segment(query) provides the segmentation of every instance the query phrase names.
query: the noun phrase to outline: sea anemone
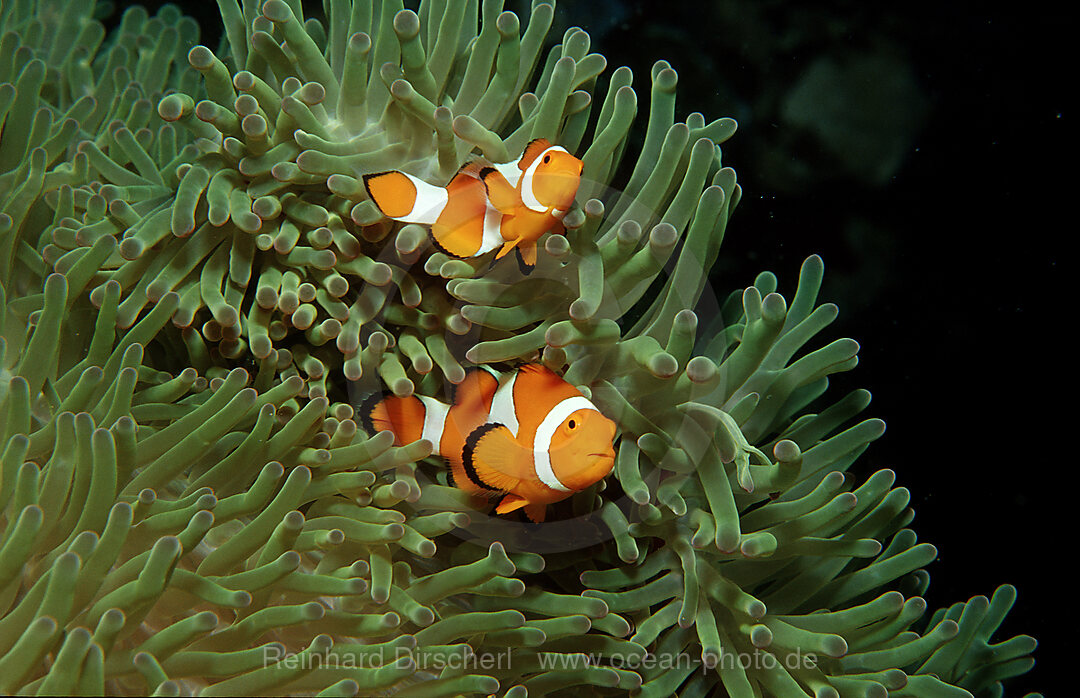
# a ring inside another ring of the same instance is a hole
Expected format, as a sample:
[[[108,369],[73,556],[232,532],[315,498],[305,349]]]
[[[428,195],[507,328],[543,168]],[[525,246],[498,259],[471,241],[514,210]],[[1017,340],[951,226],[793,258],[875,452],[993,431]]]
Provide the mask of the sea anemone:
[[[830,375],[856,366],[858,345],[846,338],[815,346],[838,309],[818,302],[823,261],[808,258],[789,303],[768,271],[720,303],[707,281],[741,191],[719,148],[736,131],[733,119],[675,118],[676,72],[663,60],[652,68],[643,145],[630,145],[638,104],[629,68],[610,72],[585,31],[572,27],[544,54],[554,6],[535,0],[525,22],[496,0],[424,1],[415,12],[395,2],[328,1],[321,18],[306,18],[300,0],[219,1],[226,40],[217,51],[198,44],[199,26],[170,5],[153,17],[133,6],[107,34],[92,3],[22,0],[0,9],[0,445],[0,691],[9,693],[522,695],[581,690],[649,695],[1000,696],[1002,680],[1030,669],[1034,639],[992,640],[1016,594],[1010,586],[925,616],[926,567],[937,553],[910,530],[909,493],[884,469],[859,482],[845,472],[885,427],[878,419],[857,420],[870,394],[825,398]],[[391,433],[364,433],[355,412],[356,397],[370,390],[441,397],[475,364],[540,360],[582,390],[618,425],[614,476],[562,503],[544,525],[485,514],[453,486],[425,440],[395,447]],[[454,259],[430,246],[423,227],[389,222],[366,196],[362,175],[396,168],[441,186],[472,156],[507,163],[538,136],[560,144],[585,162],[578,209],[566,216],[566,235],[547,235],[534,273],[487,259]]]

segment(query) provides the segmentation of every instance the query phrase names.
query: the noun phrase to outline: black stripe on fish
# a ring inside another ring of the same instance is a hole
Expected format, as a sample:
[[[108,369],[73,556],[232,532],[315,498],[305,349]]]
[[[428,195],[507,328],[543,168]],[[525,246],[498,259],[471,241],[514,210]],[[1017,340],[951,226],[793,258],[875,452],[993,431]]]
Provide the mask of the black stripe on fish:
[[[479,440],[487,433],[504,425],[497,423],[487,423],[476,428],[467,438],[463,450],[463,464],[466,475],[470,481],[479,487],[496,492],[500,492],[504,490],[492,486],[481,479],[475,468],[473,461],[473,452]]]

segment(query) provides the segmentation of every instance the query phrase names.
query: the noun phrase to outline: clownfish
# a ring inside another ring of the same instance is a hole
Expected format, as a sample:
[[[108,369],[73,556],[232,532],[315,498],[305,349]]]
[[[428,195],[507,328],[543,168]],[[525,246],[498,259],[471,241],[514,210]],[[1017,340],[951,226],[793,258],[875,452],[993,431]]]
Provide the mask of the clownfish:
[[[433,444],[433,454],[441,456],[450,464],[450,483],[474,496],[501,497],[495,512],[502,515],[522,508],[533,522],[543,522],[547,505],[564,499],[604,479],[613,468],[616,424],[601,413],[583,394],[549,369],[539,364],[524,364],[513,372],[499,376],[485,367],[473,369],[457,387],[450,405],[426,396],[397,397],[374,394],[362,403],[358,411],[367,432],[392,431],[398,446],[425,439]]]
[[[450,256],[459,258],[476,257],[497,249],[496,260],[515,250],[523,273],[529,273],[537,262],[536,240],[547,231],[564,232],[561,221],[573,203],[579,186],[583,163],[563,148],[541,138],[530,142],[517,162],[490,165],[478,160],[464,165],[446,187],[438,187],[406,173],[393,171],[364,175],[363,179],[369,196],[383,215],[395,220],[430,226],[430,236],[437,248]]]

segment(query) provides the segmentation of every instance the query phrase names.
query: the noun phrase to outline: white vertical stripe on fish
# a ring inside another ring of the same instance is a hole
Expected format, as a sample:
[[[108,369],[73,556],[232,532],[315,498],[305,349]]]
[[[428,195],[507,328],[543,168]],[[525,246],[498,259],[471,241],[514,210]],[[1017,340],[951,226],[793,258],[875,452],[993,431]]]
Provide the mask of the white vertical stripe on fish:
[[[519,372],[515,372],[495,391],[488,417],[488,423],[499,423],[505,425],[516,438],[519,430],[519,423],[513,398],[513,388]]]
[[[546,212],[547,208],[537,200],[533,191],[533,181],[535,173],[545,154],[555,149],[564,150],[557,146],[552,146],[544,150],[541,154],[537,156],[525,171],[522,177],[520,192],[520,196],[524,205],[531,210],[538,212]]]
[[[406,173],[402,173],[416,186],[416,199],[410,212],[399,219],[410,222],[427,225],[433,225],[447,205],[449,194],[445,188],[432,185]]]
[[[521,191],[521,199],[524,205],[531,210],[542,213],[548,210],[536,197],[533,191],[533,181],[535,173],[544,156],[549,153],[554,151],[569,152],[560,146],[551,146],[543,151],[530,165],[526,170],[522,178]]]
[[[500,173],[501,173],[512,187],[516,187],[523,173],[516,160],[512,162],[492,165]]]
[[[440,455],[440,445],[442,438],[446,419],[450,406],[432,398],[424,396],[417,396],[424,406],[425,410],[424,422],[421,437],[432,443],[433,447],[433,455]]]
[[[563,400],[555,405],[548,413],[537,428],[534,439],[533,450],[535,470],[538,477],[544,484],[555,490],[566,492],[571,491],[559,481],[553,470],[550,458],[550,448],[552,437],[560,425],[575,411],[585,409],[599,411],[588,399],[582,396],[574,396]]]
[[[483,232],[481,244],[474,256],[482,254],[501,247],[506,241],[503,237],[501,232],[502,214],[489,203],[485,210],[483,225]]]

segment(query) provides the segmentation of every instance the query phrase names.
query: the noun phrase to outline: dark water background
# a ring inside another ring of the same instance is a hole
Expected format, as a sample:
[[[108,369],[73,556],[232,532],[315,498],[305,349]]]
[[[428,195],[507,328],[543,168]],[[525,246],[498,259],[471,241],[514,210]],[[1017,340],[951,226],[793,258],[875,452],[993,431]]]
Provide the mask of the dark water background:
[[[1063,16],[1038,3],[981,3],[737,0],[699,3],[629,0],[562,5],[557,17],[586,27],[612,66],[627,64],[644,79],[654,58],[663,57],[680,72],[677,115],[735,116],[741,128],[724,147],[725,161],[737,170],[745,194],[728,230],[712,284],[723,291],[749,284],[760,269],[773,270],[788,298],[803,258],[821,253],[827,270],[820,299],[837,303],[842,310],[828,337],[850,336],[861,343],[860,366],[833,381],[832,391],[868,388],[875,397],[867,413],[886,419],[888,430],[859,460],[857,474],[889,466],[912,492],[915,532],[939,549],[926,599],[934,609],[1013,582],[1020,596],[998,639],[1025,632],[1041,640],[1034,671],[1007,684],[1007,696],[1052,687],[1045,665],[1065,649],[1049,637],[1051,618],[1059,619],[1067,580],[1059,566],[1072,530],[1059,528],[1062,505],[1074,480],[1066,420],[1074,417],[1066,330],[1072,310],[1062,267],[1065,238],[1078,226],[1065,213],[1077,179],[1065,166],[1075,148],[1075,130],[1068,128],[1064,86],[1070,73]]]
[[[732,115],[741,129],[724,147],[725,164],[734,165],[745,194],[728,230],[712,284],[723,293],[747,285],[764,268],[777,273],[783,293],[790,299],[800,263],[811,253],[822,254],[827,270],[820,300],[838,303],[842,314],[824,337],[852,336],[862,344],[859,368],[834,380],[831,391],[838,395],[861,386],[875,394],[868,414],[886,419],[888,430],[855,467],[862,477],[884,466],[898,471],[898,484],[911,488],[919,538],[939,547],[927,600],[932,609],[1014,582],[1020,597],[999,638],[1023,632],[1040,638],[1036,670],[1008,684],[1008,696],[1049,687],[1048,657],[1061,651],[1048,636],[1050,621],[1069,611],[1062,560],[1073,531],[1055,527],[1075,463],[1064,442],[1069,370],[1064,349],[1072,309],[1064,287],[1063,242],[1077,225],[1064,216],[1075,176],[1066,177],[1066,157],[1076,146],[1065,109],[1064,86],[1073,82],[1064,17],[1035,3],[981,3],[739,0],[660,2],[653,0],[573,0],[558,5],[551,43],[569,26],[585,27],[613,69],[624,64],[633,68],[643,130],[649,68],[655,59],[667,59],[680,74],[676,118],[698,110],[709,119]],[[215,2],[180,3],[203,25],[204,43],[215,48],[221,35]],[[524,17],[525,2],[506,4]]]

